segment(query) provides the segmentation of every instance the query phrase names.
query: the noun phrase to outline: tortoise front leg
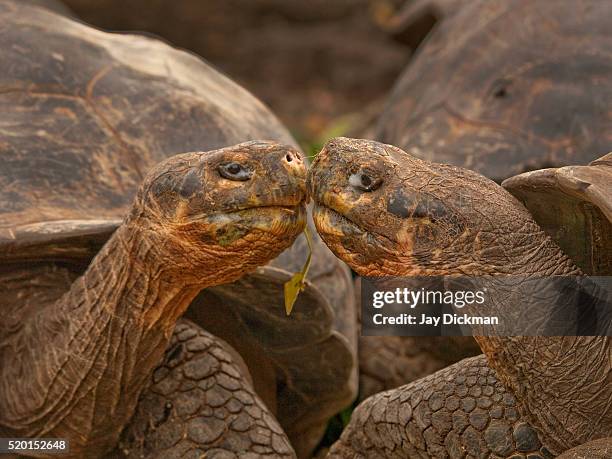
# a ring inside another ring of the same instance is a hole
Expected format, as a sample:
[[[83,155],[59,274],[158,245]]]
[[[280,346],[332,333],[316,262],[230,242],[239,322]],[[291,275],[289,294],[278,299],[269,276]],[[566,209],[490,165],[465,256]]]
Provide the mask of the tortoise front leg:
[[[516,399],[502,384],[488,365],[485,356],[481,356],[465,359],[451,366],[405,386],[377,394],[362,402],[355,411],[340,439],[331,449],[327,459],[384,458],[469,458],[502,457],[548,459],[554,457],[541,442],[546,439],[524,419],[519,410],[520,406]]]
[[[206,453],[206,458],[249,457],[248,453],[255,457],[295,458],[295,453],[278,422],[254,391],[246,367],[235,352],[228,345],[191,322],[182,319],[178,323],[166,352],[163,363],[155,370],[150,387],[144,391],[140,399],[134,416],[123,433],[119,445],[119,455],[131,458],[200,458]]]

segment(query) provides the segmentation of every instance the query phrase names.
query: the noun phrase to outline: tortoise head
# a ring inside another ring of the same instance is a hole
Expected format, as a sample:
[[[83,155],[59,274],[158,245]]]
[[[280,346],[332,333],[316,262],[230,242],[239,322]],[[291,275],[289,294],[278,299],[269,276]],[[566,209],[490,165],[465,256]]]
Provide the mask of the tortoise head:
[[[270,142],[253,141],[209,152],[180,154],[163,161],[148,174],[141,187],[128,221],[135,221],[150,232],[146,233],[155,243],[156,249],[168,264],[174,264],[178,269],[201,275],[204,271],[214,273],[216,283],[226,282],[257,266],[264,264],[290,245],[305,226],[305,185],[306,169],[302,155],[294,147]]]
[[[529,233],[537,233],[539,229],[522,205],[495,183],[474,172],[449,165],[433,163],[416,158],[395,147],[368,140],[337,138],[329,141],[315,159],[309,173],[308,186],[315,203],[314,220],[320,234],[330,248],[360,274],[369,276],[400,275],[408,276],[461,274],[482,275],[503,270],[509,262],[519,262],[521,250],[526,248]]]

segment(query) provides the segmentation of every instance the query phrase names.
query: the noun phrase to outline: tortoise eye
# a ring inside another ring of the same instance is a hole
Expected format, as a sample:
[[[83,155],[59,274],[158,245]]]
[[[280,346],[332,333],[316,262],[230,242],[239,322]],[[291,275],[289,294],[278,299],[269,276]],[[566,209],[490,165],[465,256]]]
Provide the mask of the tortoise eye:
[[[231,162],[220,165],[218,169],[221,176],[227,179],[235,181],[245,181],[249,180],[252,176],[252,171],[246,167],[238,163],[234,162]]]
[[[353,187],[358,189],[362,191],[369,192],[373,191],[379,188],[382,183],[382,179],[375,177],[372,173],[368,173],[361,171],[349,176],[349,184]]]

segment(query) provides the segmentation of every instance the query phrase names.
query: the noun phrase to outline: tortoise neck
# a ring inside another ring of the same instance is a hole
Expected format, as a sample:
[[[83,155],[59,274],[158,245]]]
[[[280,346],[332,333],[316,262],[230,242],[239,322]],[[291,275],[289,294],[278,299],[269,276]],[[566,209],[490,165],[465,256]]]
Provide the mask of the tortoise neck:
[[[143,229],[142,225],[128,223],[122,224],[108,242],[93,260],[82,279],[82,289],[92,298],[90,307],[103,308],[112,314],[133,321],[147,331],[153,329],[161,329],[168,337],[174,328],[175,323],[198,293],[209,284],[205,276],[200,277],[197,283],[193,283],[193,277],[180,272],[162,252],[163,242],[156,235],[154,231]],[[75,292],[77,296],[83,293]]]
[[[477,341],[500,378],[517,396],[522,403],[522,410],[545,436],[546,445],[551,451],[558,453],[594,438],[608,434],[612,428],[612,410],[600,401],[612,399],[612,375],[610,368],[611,343],[609,337],[593,336],[477,336]],[[543,288],[549,288],[559,301],[550,303],[551,311],[543,311],[542,318],[564,326],[564,317],[573,320],[572,311],[582,310],[593,301],[576,289],[576,294],[565,290],[555,290],[555,283],[573,282],[579,290],[581,285],[566,276],[584,276],[581,271],[548,236],[540,232],[523,255],[524,264],[517,264],[514,271],[505,274],[543,279],[542,290],[532,291],[536,296],[545,298]],[[510,296],[496,299],[502,308],[511,310],[516,307]],[[530,298],[519,298],[523,303]]]
[[[160,256],[160,241],[150,240],[151,232],[142,233],[138,226],[124,222],[94,259],[85,273],[74,281],[69,291],[54,303],[48,305],[22,325],[21,331],[3,345],[27,351],[29,358],[23,358],[21,351],[6,353],[11,360],[3,363],[0,379],[0,433],[5,431],[15,437],[71,437],[71,450],[77,455],[99,456],[115,445],[123,427],[133,414],[140,394],[148,382],[154,369],[161,361],[177,320],[204,285],[185,284]]]
[[[483,243],[479,241],[473,251],[477,253],[486,252],[485,256],[478,263],[485,266],[480,269],[483,275],[521,276],[526,277],[557,276],[582,275],[581,271],[574,263],[526,212],[519,212],[512,221],[508,221],[504,227],[493,227],[487,228],[486,233],[491,235],[485,243],[489,246],[485,252],[482,247]]]
[[[527,247],[518,247],[521,253],[518,257],[515,265],[509,265],[509,270],[508,274],[523,276],[575,276],[582,275],[581,271],[574,263],[545,232],[538,228],[539,231],[532,236],[530,245]]]

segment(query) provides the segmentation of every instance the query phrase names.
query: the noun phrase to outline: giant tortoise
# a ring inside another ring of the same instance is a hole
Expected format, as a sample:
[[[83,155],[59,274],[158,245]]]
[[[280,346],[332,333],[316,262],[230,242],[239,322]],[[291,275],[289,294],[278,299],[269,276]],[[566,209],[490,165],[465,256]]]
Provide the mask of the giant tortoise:
[[[73,456],[99,457],[119,445],[112,455],[186,457],[207,451],[208,457],[248,454],[290,457],[294,454],[274,416],[286,432],[298,456],[306,457],[319,441],[328,418],[350,402],[356,390],[353,356],[352,288],[348,271],[317,238],[310,278],[290,317],[284,316],[283,284],[307,257],[304,237],[269,264],[241,277],[279,254],[300,232],[306,214],[301,210],[304,163],[293,139],[273,115],[255,98],[197,58],[149,37],[106,33],[22,2],[2,1],[0,7],[1,68],[0,87],[0,308],[5,318],[0,325],[0,437],[67,437]],[[175,321],[185,312],[191,321]]]
[[[524,276],[535,279],[583,278],[583,272],[603,276],[611,276],[612,206],[612,153],[586,165],[530,172],[505,181],[504,186],[526,202],[533,215],[511,193],[478,173],[458,167],[421,160],[393,146],[366,140],[338,138],[328,142],[311,167],[308,188],[315,202],[314,221],[328,247],[362,276],[467,275],[501,279]],[[475,336],[485,355],[469,358],[408,385],[375,395],[360,404],[338,443],[332,449],[329,457],[515,457],[548,458],[590,441],[609,436],[612,431],[612,387],[611,344],[609,336],[492,336]],[[564,246],[588,250],[579,268],[552,238],[562,230],[567,238]],[[516,303],[508,304],[508,297],[497,297],[493,303],[513,312]],[[536,223],[547,203],[549,210],[544,215],[547,232]],[[560,312],[566,295],[557,293]],[[556,232],[552,216],[558,215]]]
[[[402,148],[420,158],[467,167],[497,181],[527,170],[571,164],[585,164],[612,148],[612,113],[608,108],[612,102],[612,84],[608,76],[612,70],[612,38],[608,32],[612,6],[609,2],[585,1],[530,2],[525,0],[507,1],[420,0],[409,4],[395,19],[395,33],[411,35],[430,20],[443,18],[423,43],[392,91],[375,128],[371,128],[373,138]],[[362,337],[359,346],[361,396],[371,395],[375,390],[388,389],[426,375],[431,368],[439,368],[457,360],[453,354],[439,352],[446,349],[458,350],[461,357],[475,354],[474,341],[467,337],[459,342],[441,338]],[[379,371],[381,351],[392,360],[385,371]]]

